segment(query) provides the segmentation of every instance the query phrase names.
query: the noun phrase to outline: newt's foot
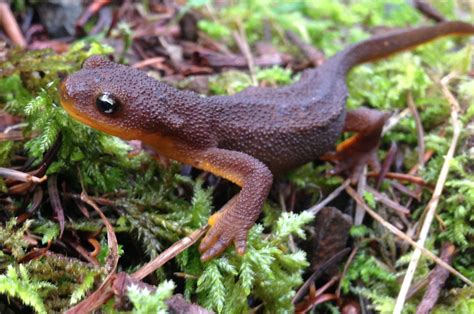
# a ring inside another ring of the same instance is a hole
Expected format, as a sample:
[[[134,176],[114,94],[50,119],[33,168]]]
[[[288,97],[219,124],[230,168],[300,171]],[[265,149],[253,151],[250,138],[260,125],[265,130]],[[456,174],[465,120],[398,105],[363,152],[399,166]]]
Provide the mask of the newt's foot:
[[[344,127],[344,131],[358,132],[357,133],[337,146],[335,153],[330,153],[325,155],[320,159],[333,161],[336,165],[330,174],[346,173],[350,178],[352,183],[356,183],[362,173],[364,168],[367,164],[377,172],[380,170],[380,164],[377,157],[377,151],[384,123],[388,115],[377,110],[362,107],[357,109],[348,111],[346,117]]]
[[[367,164],[376,172],[380,172],[380,163],[377,156],[378,145],[368,151],[358,150],[357,144],[345,149],[324,155],[321,159],[335,162],[335,167],[328,172],[333,175],[344,173],[349,176],[351,183],[355,184],[358,180]]]
[[[209,217],[209,223],[211,227],[202,241],[199,247],[199,251],[201,252],[201,261],[207,261],[222,254],[225,249],[233,242],[235,245],[237,253],[241,255],[245,254],[247,235],[250,227],[247,228],[248,224],[248,220],[237,217],[232,217],[226,216],[224,211],[222,210]]]

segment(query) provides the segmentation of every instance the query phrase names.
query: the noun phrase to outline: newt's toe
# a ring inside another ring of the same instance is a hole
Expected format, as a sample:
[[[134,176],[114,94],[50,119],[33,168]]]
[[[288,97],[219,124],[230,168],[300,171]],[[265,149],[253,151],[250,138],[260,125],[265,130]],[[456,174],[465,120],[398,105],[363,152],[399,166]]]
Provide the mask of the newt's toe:
[[[245,254],[248,230],[248,229],[244,227],[247,224],[237,219],[228,219],[226,220],[224,215],[213,215],[212,223],[213,224],[198,248],[201,253],[201,261],[207,261],[222,254],[228,246],[229,247],[233,242],[235,244],[236,250],[239,255]]]

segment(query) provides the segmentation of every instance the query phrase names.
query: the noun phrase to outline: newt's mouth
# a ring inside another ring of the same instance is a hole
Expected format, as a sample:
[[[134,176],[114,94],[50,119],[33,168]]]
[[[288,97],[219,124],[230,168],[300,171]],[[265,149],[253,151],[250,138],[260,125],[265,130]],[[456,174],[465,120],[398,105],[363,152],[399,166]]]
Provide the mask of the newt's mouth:
[[[66,81],[66,79],[63,79],[60,84],[59,88],[60,92],[60,102],[61,106],[65,109],[67,113],[75,119],[85,124],[89,125],[94,128],[90,123],[88,119],[84,118],[84,115],[81,115],[74,105],[74,101],[69,95],[67,92]]]

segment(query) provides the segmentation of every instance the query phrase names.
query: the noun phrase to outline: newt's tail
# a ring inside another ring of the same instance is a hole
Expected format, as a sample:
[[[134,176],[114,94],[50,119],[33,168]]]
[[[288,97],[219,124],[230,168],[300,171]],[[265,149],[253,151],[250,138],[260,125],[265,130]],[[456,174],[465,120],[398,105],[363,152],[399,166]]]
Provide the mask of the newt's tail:
[[[439,23],[433,26],[429,26],[410,29],[405,29],[373,37],[362,42],[350,46],[339,53],[341,62],[342,70],[346,72],[356,65],[386,57],[392,54],[400,52],[430,41],[440,37],[451,35],[474,35],[474,25],[468,23],[456,21]]]

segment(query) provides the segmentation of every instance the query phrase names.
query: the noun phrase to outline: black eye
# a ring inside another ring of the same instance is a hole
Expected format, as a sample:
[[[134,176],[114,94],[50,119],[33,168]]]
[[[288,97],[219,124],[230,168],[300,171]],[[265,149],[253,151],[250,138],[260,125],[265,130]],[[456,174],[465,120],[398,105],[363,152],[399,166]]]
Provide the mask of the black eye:
[[[119,106],[119,102],[111,93],[105,92],[103,93],[97,97],[96,101],[96,105],[99,110],[103,113],[106,114],[112,114],[118,110]]]

